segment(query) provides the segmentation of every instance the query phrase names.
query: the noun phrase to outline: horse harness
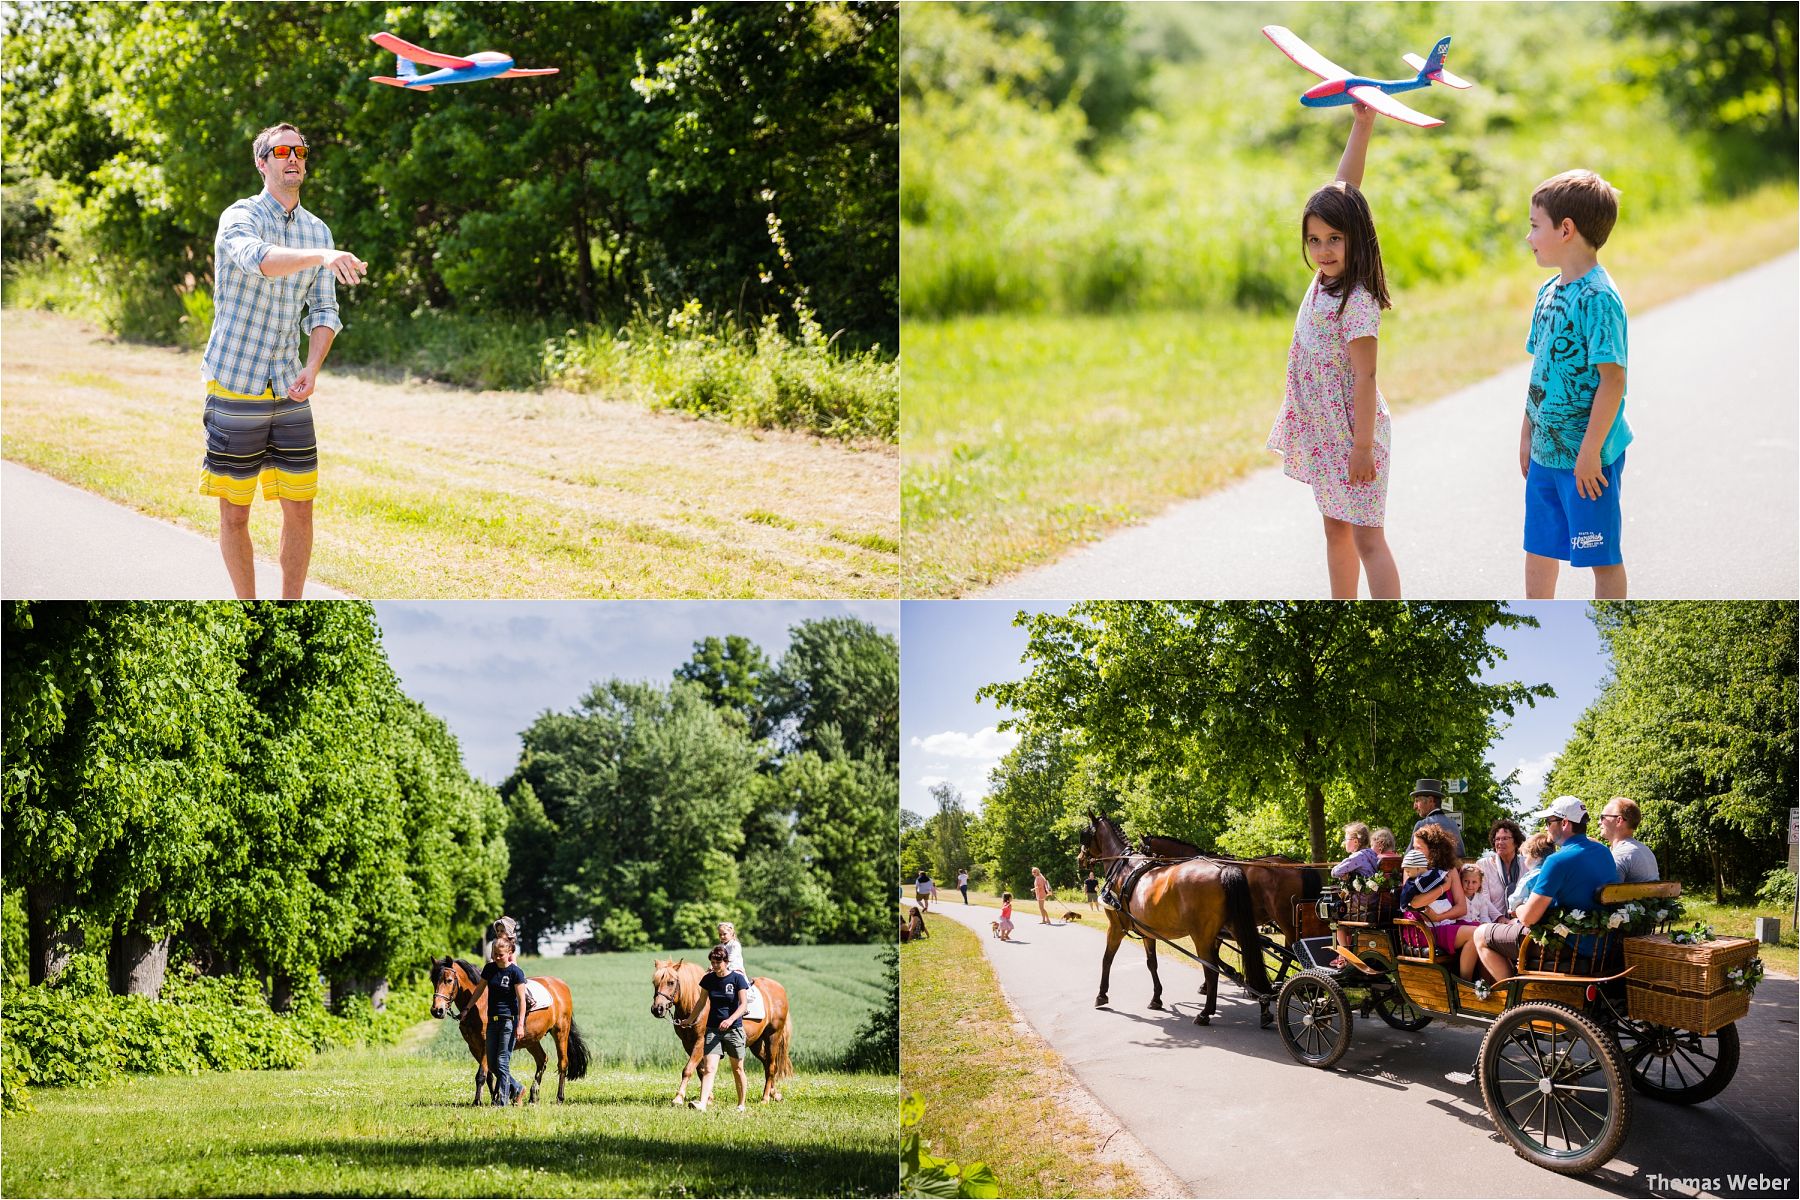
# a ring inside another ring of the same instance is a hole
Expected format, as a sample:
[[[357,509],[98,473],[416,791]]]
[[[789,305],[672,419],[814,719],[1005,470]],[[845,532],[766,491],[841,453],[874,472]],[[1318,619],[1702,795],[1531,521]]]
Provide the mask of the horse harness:
[[[702,1007],[697,1009],[693,1018],[685,1022],[677,1019],[676,1014],[678,1010],[678,995],[666,995],[659,987],[654,993],[657,999],[665,1001],[668,1006],[668,1017],[676,1029],[691,1029],[696,1026],[705,1014],[706,1008]]]
[[[1267,999],[1254,991],[1240,973],[1225,965],[1188,950],[1177,941],[1153,929],[1130,912],[1129,904],[1138,881],[1149,871],[1193,860],[1189,858],[1160,858],[1129,852],[1123,855],[1093,856],[1105,864],[1102,879],[1101,896],[1102,904],[1118,912],[1140,939],[1158,941],[1198,963],[1225,976],[1261,1000]],[[1112,880],[1116,874],[1123,875],[1116,889]],[[1203,854],[1194,857],[1214,861]],[[1139,859],[1135,864],[1127,865],[1130,859]]]

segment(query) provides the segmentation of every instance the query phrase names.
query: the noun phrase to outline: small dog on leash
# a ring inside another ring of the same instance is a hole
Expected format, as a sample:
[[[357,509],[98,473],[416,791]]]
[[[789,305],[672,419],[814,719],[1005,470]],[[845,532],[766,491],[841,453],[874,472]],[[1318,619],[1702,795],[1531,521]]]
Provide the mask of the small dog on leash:
[[[1079,921],[1083,919],[1082,913],[1074,911],[1067,911],[1063,916],[1063,921]]]
[[[995,937],[1000,937],[1000,922],[996,919],[990,923],[991,925],[991,935]]]

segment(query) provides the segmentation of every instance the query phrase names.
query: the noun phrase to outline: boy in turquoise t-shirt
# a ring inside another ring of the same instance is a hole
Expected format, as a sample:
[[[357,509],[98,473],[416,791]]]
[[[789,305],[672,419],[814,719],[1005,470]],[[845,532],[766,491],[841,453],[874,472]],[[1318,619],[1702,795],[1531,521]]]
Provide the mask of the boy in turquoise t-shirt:
[[[1526,597],[1553,599],[1560,561],[1594,570],[1595,599],[1625,599],[1628,587],[1621,549],[1620,488],[1631,431],[1624,414],[1627,355],[1627,319],[1623,301],[1597,257],[1617,218],[1617,191],[1592,171],[1571,170],[1545,181],[1532,193],[1529,243],[1539,265],[1560,270],[1539,289],[1526,348],[1533,360],[1520,444],[1520,468],[1526,482],[1524,543]]]

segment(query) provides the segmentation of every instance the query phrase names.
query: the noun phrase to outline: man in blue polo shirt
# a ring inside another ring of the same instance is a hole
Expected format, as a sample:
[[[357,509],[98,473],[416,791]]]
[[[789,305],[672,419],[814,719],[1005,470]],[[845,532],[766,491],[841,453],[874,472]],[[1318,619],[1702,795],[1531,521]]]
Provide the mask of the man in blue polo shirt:
[[[1530,893],[1511,920],[1479,926],[1473,934],[1479,960],[1496,982],[1512,977],[1523,935],[1553,907],[1586,910],[1595,908],[1599,889],[1618,881],[1618,872],[1609,848],[1587,836],[1588,816],[1584,803],[1571,795],[1556,798],[1542,815],[1549,835],[1560,847],[1545,862],[1531,886]]]

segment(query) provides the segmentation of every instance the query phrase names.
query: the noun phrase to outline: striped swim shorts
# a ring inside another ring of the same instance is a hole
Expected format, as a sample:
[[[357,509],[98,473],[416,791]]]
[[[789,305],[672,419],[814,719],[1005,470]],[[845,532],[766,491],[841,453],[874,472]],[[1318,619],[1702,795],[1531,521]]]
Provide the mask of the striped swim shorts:
[[[208,381],[203,419],[206,441],[199,486],[202,495],[218,496],[242,507],[252,503],[259,480],[265,499],[313,500],[317,489],[317,452],[310,401],[295,401],[266,389],[259,397],[233,392],[214,381]]]

